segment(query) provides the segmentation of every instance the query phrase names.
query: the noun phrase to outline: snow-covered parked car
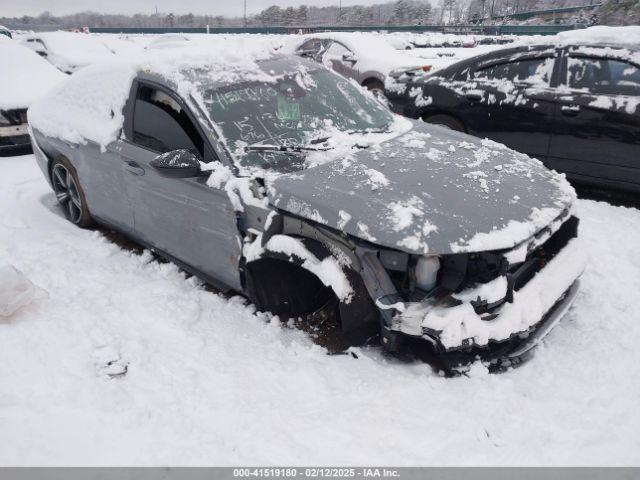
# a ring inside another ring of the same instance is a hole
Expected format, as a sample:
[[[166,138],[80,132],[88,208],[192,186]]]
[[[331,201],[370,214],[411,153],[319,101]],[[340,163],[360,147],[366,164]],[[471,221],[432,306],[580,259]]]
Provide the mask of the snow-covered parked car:
[[[184,43],[191,41],[191,38],[186,35],[178,33],[170,33],[166,34],[159,35],[152,39],[144,48],[147,49],[164,49],[169,48],[180,47],[184,46]]]
[[[334,320],[350,342],[359,342],[378,331],[387,350],[396,350],[405,339],[414,339],[435,350],[444,363],[456,365],[479,358],[496,363],[523,358],[558,321],[574,300],[584,265],[583,251],[576,240],[578,221],[573,212],[574,192],[565,179],[529,157],[488,141],[391,114],[367,92],[317,63],[295,56],[282,56],[233,44],[195,52],[193,48],[164,51],[136,62],[115,62],[87,67],[29,109],[36,159],[69,221],[84,228],[94,221],[116,229],[219,288],[243,293],[261,310],[307,322]]]
[[[11,31],[7,28],[1,25],[0,26],[0,34],[9,38],[13,38],[12,37]]]
[[[20,40],[23,45],[31,49],[44,58],[64,73],[70,74],[92,63],[111,57],[114,53],[99,37],[90,35],[85,33],[56,31],[58,32],[46,32],[24,35]]]
[[[34,53],[8,37],[0,36],[0,156],[27,153],[30,148],[30,144],[27,128],[27,109],[33,100],[58,83],[65,76]]]
[[[433,68],[432,62],[416,58],[396,49],[380,36],[366,33],[346,33],[330,32],[304,36],[297,40],[293,46],[293,50],[296,54],[323,64],[348,78],[352,78],[359,84],[379,95],[383,94],[385,78],[392,72],[401,72],[417,70],[428,71]]]
[[[596,27],[578,31],[564,32],[557,37],[500,49],[455,63],[449,67],[426,75],[404,74],[388,78],[386,95],[392,109],[398,113],[496,141],[541,160],[549,167],[565,173],[570,179],[578,184],[640,192],[640,164],[637,159],[640,154],[640,27]]]

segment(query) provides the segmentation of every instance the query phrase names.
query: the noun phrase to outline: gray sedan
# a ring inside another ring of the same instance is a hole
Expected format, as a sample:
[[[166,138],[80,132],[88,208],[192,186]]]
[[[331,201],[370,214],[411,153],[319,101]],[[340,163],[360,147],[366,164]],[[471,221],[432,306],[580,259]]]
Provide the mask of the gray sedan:
[[[131,80],[119,137],[104,147],[92,140],[74,141],[56,136],[37,105],[29,115],[35,156],[68,220],[84,228],[96,222],[122,232],[220,289],[243,293],[259,308],[321,329],[330,322],[350,344],[361,343],[378,332],[385,348],[396,352],[407,341],[425,344],[448,369],[479,358],[498,366],[519,361],[558,321],[574,300],[584,264],[576,241],[578,221],[572,212],[573,192],[564,179],[536,161],[499,145],[438,127],[394,116],[360,88],[318,64],[296,57],[279,56],[255,62],[260,73],[215,77],[201,64],[192,68],[181,65],[179,75],[160,75],[147,67]],[[192,94],[186,94],[185,84],[193,86]],[[182,78],[180,86],[167,78]]]

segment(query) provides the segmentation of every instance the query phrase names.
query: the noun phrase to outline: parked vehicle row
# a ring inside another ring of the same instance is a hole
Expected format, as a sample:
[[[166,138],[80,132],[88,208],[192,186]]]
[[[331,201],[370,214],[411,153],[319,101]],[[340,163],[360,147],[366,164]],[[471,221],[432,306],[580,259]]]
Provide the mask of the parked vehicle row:
[[[206,52],[200,60],[174,50],[159,63],[97,65],[76,73],[28,111],[36,160],[69,221],[84,228],[95,221],[120,231],[218,287],[246,294],[259,309],[287,317],[333,319],[352,342],[361,342],[378,329],[385,347],[394,352],[403,341],[420,341],[434,349],[449,367],[479,358],[506,366],[524,357],[559,320],[575,298],[584,261],[576,240],[578,220],[571,209],[575,193],[563,178],[522,154],[459,132],[396,116],[353,84],[318,63],[294,56],[272,55],[247,59]]]
[[[324,33],[306,36],[296,41],[294,49],[295,53],[303,57],[311,59],[328,67],[348,78],[352,78],[359,84],[379,95],[383,93],[385,80],[390,73],[394,71],[402,72],[417,69],[429,71],[437,60],[432,60],[428,63],[421,59],[397,51],[385,41],[373,35],[357,34]]]
[[[106,45],[99,37],[77,32],[64,32],[60,31],[29,34],[20,37],[20,43],[47,60],[64,73],[71,74],[78,70],[91,64],[112,57],[115,52]]]
[[[388,82],[385,94],[395,112],[496,141],[541,160],[549,167],[565,173],[574,182],[640,192],[640,84],[640,49],[609,44],[569,44],[558,46],[546,43],[508,48],[471,58],[426,75],[416,75],[412,72],[395,74]]]

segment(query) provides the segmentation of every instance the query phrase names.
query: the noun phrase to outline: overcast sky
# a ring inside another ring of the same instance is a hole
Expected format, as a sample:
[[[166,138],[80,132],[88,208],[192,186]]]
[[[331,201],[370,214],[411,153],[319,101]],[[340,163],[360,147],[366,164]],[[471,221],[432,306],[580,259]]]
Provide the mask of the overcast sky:
[[[60,15],[90,10],[105,13],[122,13],[126,14],[141,13],[153,13],[157,7],[160,12],[179,14],[189,13],[231,16],[243,16],[243,0],[0,0],[0,15],[7,16],[38,15],[44,11],[49,11],[54,15]],[[255,13],[271,5],[277,5],[281,7],[296,6],[303,4],[320,6],[337,5],[339,0],[247,0],[247,14]],[[379,3],[384,3],[385,0],[342,0],[342,5],[369,5]]]

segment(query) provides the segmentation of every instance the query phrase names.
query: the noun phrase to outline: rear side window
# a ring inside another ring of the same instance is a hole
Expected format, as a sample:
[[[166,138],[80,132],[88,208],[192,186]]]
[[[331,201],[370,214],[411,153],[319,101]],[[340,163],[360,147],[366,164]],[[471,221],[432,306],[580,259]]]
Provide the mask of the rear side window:
[[[584,89],[591,93],[604,94],[640,95],[640,70],[637,66],[621,60],[601,58],[569,57],[567,67],[567,84],[570,88],[579,89]]]
[[[497,64],[478,70],[474,74],[474,78],[478,79],[497,80],[507,80],[513,82],[549,86],[553,70],[554,58],[535,58]]]
[[[163,91],[149,86],[141,85],[138,89],[134,108],[133,129],[133,142],[139,145],[159,153],[163,153],[179,149],[186,149],[203,158],[203,139],[183,108],[174,98]]]

